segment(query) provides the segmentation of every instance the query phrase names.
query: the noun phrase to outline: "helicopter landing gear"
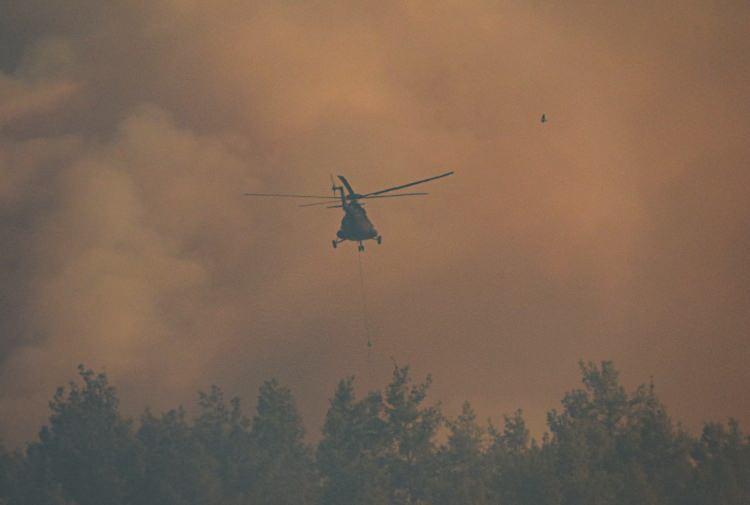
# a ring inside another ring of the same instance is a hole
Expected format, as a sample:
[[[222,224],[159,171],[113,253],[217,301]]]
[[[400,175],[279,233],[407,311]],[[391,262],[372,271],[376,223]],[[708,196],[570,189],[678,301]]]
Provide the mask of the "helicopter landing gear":
[[[358,251],[361,252],[363,252],[365,249],[364,245],[360,242],[358,247]]]
[[[378,245],[382,244],[382,236],[380,235],[379,234],[376,238],[377,243]]]

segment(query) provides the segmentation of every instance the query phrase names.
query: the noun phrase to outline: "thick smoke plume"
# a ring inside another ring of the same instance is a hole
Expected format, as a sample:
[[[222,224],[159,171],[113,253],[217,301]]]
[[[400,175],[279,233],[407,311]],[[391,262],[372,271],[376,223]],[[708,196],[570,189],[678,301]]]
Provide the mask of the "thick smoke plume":
[[[750,71],[747,2],[277,2],[107,1],[0,1],[0,359],[0,431],[6,440],[28,440],[55,387],[69,380],[79,362],[108,372],[120,387],[129,411],[191,402],[195,391],[214,381],[249,399],[262,378],[277,376],[292,387],[310,427],[319,424],[321,406],[339,377],[353,373],[374,386],[390,374],[391,358],[437,376],[435,391],[450,411],[469,398],[483,415],[497,416],[520,405],[536,420],[575,380],[575,360],[610,358],[638,382],[652,374],[676,417],[697,425],[699,412],[750,420],[748,331],[750,327],[750,171]],[[374,346],[368,358],[354,248],[329,249],[340,217],[335,211],[296,209],[290,202],[242,199],[245,191],[326,192],[330,173],[346,174],[358,190],[376,189],[449,170],[458,175],[431,185],[427,199],[371,203],[367,210],[386,240],[363,257]]]

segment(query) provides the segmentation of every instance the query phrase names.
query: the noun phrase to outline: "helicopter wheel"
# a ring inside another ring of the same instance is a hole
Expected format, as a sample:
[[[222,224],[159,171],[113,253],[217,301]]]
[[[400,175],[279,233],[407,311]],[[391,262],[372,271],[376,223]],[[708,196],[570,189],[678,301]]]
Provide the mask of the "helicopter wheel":
[[[378,236],[376,239],[378,245],[382,244],[382,236]]]
[[[361,243],[358,247],[358,251],[363,252],[365,249],[364,245],[361,245]]]
[[[333,248],[335,249],[337,248],[337,244],[338,244],[336,240],[333,240],[332,243]]]

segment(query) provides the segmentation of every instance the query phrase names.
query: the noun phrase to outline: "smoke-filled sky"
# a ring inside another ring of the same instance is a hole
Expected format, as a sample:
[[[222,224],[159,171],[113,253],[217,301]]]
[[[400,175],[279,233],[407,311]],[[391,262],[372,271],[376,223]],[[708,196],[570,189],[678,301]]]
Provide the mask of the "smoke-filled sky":
[[[197,391],[215,382],[252,405],[259,382],[273,376],[291,386],[313,438],[337,379],[355,373],[364,389],[384,384],[395,362],[411,365],[417,377],[434,374],[433,398],[450,414],[468,399],[484,418],[523,408],[536,433],[544,429],[544,413],[578,382],[578,359],[613,359],[628,386],[653,379],[673,416],[695,431],[703,420],[735,417],[750,424],[750,197],[750,4],[745,1],[415,1],[411,2],[126,0],[0,0],[0,437],[16,442],[34,437],[55,388],[73,378],[78,362],[108,373],[118,387],[127,413],[135,416],[147,405],[157,410],[191,403]],[[373,201],[366,209],[385,240],[362,254],[368,317],[364,321],[355,244],[330,248],[341,217],[339,210],[298,209],[293,201],[245,198],[243,191],[328,193],[330,173],[345,174],[361,193],[450,170],[457,175],[422,187],[430,197]],[[366,325],[375,344],[368,356]]]

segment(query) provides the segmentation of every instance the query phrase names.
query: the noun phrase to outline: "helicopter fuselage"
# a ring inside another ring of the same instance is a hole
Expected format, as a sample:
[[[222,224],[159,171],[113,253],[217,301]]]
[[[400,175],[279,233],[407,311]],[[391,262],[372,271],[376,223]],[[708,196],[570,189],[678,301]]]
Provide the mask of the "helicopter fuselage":
[[[355,201],[345,203],[342,207],[345,214],[342,220],[340,229],[337,233],[338,238],[342,240],[347,240],[360,242],[366,240],[378,238],[378,233],[371,221],[369,219],[362,205]]]

